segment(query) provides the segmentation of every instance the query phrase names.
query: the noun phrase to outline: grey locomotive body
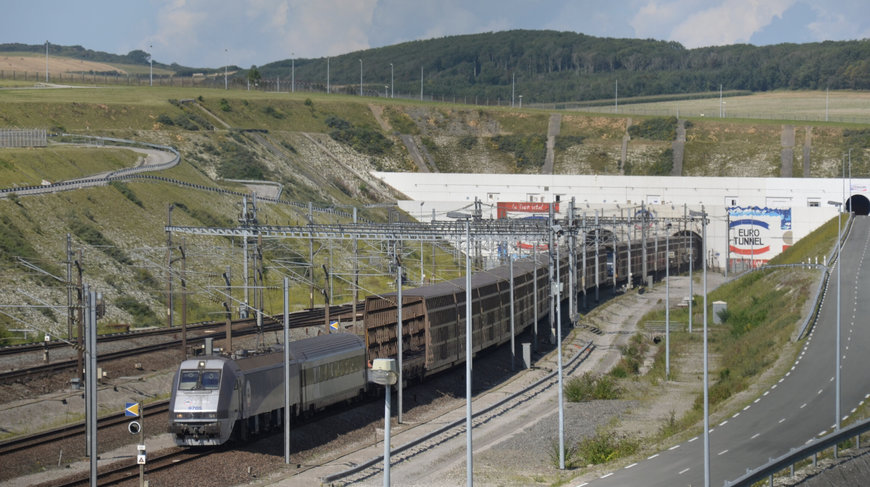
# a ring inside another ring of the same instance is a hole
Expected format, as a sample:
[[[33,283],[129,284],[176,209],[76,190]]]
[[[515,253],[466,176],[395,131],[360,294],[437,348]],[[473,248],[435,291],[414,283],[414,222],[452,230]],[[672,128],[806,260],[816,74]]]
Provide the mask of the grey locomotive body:
[[[282,348],[276,347],[269,351],[237,359],[219,356],[211,356],[183,361],[175,375],[170,403],[170,432],[174,435],[176,443],[183,446],[203,446],[224,444],[234,433],[240,438],[281,425],[284,417],[284,356]],[[314,411],[342,401],[358,397],[366,389],[366,374],[365,349],[362,339],[352,334],[331,334],[290,342],[290,404],[292,416]]]

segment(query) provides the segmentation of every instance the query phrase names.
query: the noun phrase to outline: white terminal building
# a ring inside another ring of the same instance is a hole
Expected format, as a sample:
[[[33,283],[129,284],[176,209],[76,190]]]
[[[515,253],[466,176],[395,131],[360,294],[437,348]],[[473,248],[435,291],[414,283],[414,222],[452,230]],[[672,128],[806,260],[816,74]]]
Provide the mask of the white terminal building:
[[[682,218],[685,212],[705,210],[710,215],[707,229],[708,263],[715,268],[724,268],[727,259],[732,268],[763,264],[837,215],[839,205],[860,215],[866,215],[870,209],[870,179],[806,178],[669,177],[635,176],[422,173],[399,173],[375,172],[377,177],[409,198],[398,202],[401,209],[416,218],[427,221],[433,218],[444,219],[447,211],[471,211],[476,198],[482,201],[483,218],[492,218],[547,213],[547,203],[555,203],[557,218],[566,217],[570,200],[574,198],[577,216],[592,220],[596,213],[601,216],[640,216],[644,210],[651,216],[659,219]]]

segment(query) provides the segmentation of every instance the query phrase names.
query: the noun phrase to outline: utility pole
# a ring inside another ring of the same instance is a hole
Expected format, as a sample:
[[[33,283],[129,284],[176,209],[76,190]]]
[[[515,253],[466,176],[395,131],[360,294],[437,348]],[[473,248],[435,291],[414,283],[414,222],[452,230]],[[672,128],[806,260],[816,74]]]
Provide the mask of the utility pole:
[[[84,358],[83,353],[85,348],[84,335],[84,305],[85,293],[83,283],[83,273],[82,262],[83,254],[81,248],[78,252],[78,258],[74,264],[76,266],[78,277],[76,289],[77,293],[77,336],[77,369],[76,374],[79,378],[81,384],[84,379]]]
[[[173,318],[172,279],[172,245],[171,230],[167,230],[167,244],[166,261],[167,269],[166,274],[167,286],[166,290],[167,300],[167,323],[169,328],[173,328]],[[167,226],[171,228],[172,224],[171,215],[175,205],[173,204],[168,205],[168,213]]]
[[[181,254],[182,268],[181,272],[182,302],[182,358],[187,359],[187,338],[186,334],[187,330],[187,302],[186,279],[186,263],[185,242],[183,240],[179,250]]]

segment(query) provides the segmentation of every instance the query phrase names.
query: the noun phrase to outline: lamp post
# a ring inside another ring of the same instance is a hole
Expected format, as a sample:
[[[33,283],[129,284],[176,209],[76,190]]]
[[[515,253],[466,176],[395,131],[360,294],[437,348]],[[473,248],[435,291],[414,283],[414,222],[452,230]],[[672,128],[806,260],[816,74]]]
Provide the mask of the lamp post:
[[[704,420],[704,477],[705,487],[710,487],[710,460],[709,437],[709,409],[708,386],[708,351],[707,328],[707,279],[706,275],[707,267],[705,258],[703,266],[703,358]],[[707,215],[702,204],[700,212],[694,211],[690,211],[690,215],[694,217],[699,215],[702,219],[702,255],[706,257],[706,235]]]
[[[390,98],[394,98],[394,67],[393,63],[390,63],[391,72],[390,93]]]
[[[45,81],[47,84],[49,80],[48,71],[48,57],[49,41],[46,40],[45,45]]]
[[[360,96],[364,95],[363,94],[363,63],[362,59],[359,59],[360,67]]]
[[[153,55],[152,53],[153,49],[153,45],[149,44],[149,63],[150,67],[149,78],[149,86],[153,86]]]
[[[295,53],[291,53],[291,93],[295,93]]]
[[[397,382],[396,364],[394,359],[374,359],[369,375],[369,380],[377,384],[385,386],[385,406],[384,443],[384,479],[383,483],[384,487],[390,486],[390,434],[391,400],[391,386]]]

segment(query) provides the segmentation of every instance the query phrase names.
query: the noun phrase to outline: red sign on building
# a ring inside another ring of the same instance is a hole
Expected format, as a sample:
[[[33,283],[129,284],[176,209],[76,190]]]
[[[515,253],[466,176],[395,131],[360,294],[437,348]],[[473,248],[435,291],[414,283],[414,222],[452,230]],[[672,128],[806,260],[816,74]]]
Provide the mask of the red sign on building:
[[[539,202],[497,202],[497,218],[501,219],[507,217],[508,212],[535,213],[548,213],[551,203]],[[554,212],[559,213],[559,204],[557,201],[556,203],[552,203]]]

